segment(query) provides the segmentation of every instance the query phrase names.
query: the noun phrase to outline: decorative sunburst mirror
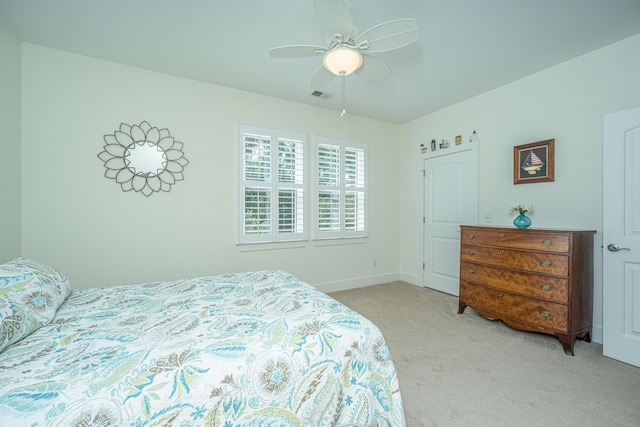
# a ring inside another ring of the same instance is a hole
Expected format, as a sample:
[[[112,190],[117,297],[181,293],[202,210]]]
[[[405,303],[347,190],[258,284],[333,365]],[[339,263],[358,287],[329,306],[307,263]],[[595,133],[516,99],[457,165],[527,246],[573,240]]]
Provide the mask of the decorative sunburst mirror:
[[[116,181],[125,192],[133,190],[148,196],[156,192],[163,191],[168,192],[173,184],[184,179],[183,173],[184,167],[190,162],[184,157],[183,148],[183,143],[175,140],[170,134],[169,129],[159,129],[144,121],[137,125],[121,124],[119,129],[112,134],[104,135],[104,150],[97,155],[104,163],[106,169],[105,176]]]

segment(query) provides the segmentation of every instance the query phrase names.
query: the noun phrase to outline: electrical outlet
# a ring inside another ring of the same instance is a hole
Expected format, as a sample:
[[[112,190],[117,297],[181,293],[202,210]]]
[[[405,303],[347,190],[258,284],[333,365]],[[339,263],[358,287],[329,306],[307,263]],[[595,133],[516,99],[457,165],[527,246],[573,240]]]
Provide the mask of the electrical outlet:
[[[492,221],[492,212],[485,212],[484,217],[484,222],[487,223],[491,223]]]

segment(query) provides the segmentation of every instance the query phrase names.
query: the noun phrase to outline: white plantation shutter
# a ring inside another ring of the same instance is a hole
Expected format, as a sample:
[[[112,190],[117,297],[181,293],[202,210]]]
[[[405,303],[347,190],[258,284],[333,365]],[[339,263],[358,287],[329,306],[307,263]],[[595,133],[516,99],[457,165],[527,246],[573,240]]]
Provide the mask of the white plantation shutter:
[[[238,243],[259,243],[289,241],[306,239],[304,178],[306,134],[239,124],[239,152],[240,168],[239,187],[240,217],[238,223]]]
[[[317,158],[317,185],[318,189],[317,198],[317,230],[327,236],[331,235],[335,237],[339,237],[341,223],[340,194],[340,146],[327,143],[318,143],[316,152]]]
[[[301,239],[304,235],[304,208],[305,204],[304,177],[305,172],[304,163],[304,148],[307,136],[301,135],[297,138],[291,135],[287,136],[281,133],[278,137],[278,187],[279,191],[278,208],[278,232],[281,236],[280,241],[284,238],[288,240]]]
[[[367,148],[366,144],[352,142],[323,137],[316,137],[315,151],[316,159],[315,194],[315,239],[330,239],[356,237],[363,237],[367,236],[366,217],[366,174]]]
[[[344,148],[345,170],[345,234],[364,235],[365,229],[365,157],[366,153],[364,148],[358,148],[351,146]]]

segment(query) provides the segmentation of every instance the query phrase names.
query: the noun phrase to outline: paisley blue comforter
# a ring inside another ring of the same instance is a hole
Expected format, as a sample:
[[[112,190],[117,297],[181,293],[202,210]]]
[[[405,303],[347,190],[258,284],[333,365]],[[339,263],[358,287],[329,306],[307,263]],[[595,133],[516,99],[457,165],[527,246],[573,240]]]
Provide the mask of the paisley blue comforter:
[[[281,271],[264,271],[128,286],[75,290],[58,309],[53,320],[0,352],[0,426],[132,426],[361,426],[374,425],[379,417],[384,417],[393,426],[404,426],[405,422],[397,375],[382,334],[375,325],[360,315],[289,274]]]

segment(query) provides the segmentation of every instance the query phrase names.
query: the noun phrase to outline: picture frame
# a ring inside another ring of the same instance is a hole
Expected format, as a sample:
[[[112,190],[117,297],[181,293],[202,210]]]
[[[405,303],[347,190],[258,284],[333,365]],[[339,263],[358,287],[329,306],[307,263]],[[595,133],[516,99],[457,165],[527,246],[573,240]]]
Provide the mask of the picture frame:
[[[513,184],[522,184],[544,182],[553,182],[555,178],[554,175],[555,163],[554,152],[555,138],[521,145],[514,147],[513,164]]]

